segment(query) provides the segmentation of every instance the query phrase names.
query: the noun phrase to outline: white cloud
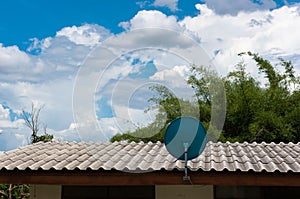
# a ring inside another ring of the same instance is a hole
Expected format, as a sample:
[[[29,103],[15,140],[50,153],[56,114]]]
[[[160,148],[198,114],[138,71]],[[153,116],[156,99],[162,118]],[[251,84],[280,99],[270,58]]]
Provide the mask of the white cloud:
[[[3,130],[0,135],[0,143],[1,141],[0,147],[0,151],[5,151],[14,149],[18,147],[26,145],[30,143],[30,132],[26,131],[27,129],[18,128],[16,129],[12,128],[8,128],[4,130]]]
[[[10,46],[6,47],[1,44],[0,42],[0,79],[3,80],[18,80],[22,78],[21,76],[25,74],[35,73],[36,68],[32,67],[33,61],[31,57],[29,55],[22,51],[16,46]]]
[[[208,7],[209,8],[213,10],[218,14],[224,15],[225,14],[237,15],[240,11],[251,12],[259,10],[267,10],[276,8],[277,4],[274,0],[261,0],[257,1],[249,0],[237,0],[233,2],[232,0],[202,0]]]
[[[237,53],[245,51],[250,51],[257,52],[263,55],[284,56],[300,54],[299,41],[300,30],[296,28],[300,25],[299,7],[295,6],[288,7],[286,6],[270,11],[240,12],[236,16],[228,15],[219,15],[205,5],[198,4],[197,7],[200,11],[199,15],[195,17],[187,17],[180,22],[181,25],[186,27],[189,31],[193,31],[201,40],[202,44],[212,58],[214,57],[215,64],[220,70],[224,74],[231,70],[236,63],[241,59],[237,57]],[[253,67],[250,71],[256,71]],[[214,52],[218,52],[215,56]],[[298,64],[296,67],[300,67]]]
[[[155,10],[151,10],[147,11],[146,10],[142,10],[137,13],[129,22],[121,22],[119,25],[125,29],[128,30],[138,29],[147,27],[148,28],[161,28],[175,30],[180,30],[182,29],[177,22],[177,18],[174,16],[168,16],[159,11]]]
[[[3,132],[3,129],[12,128],[18,128],[23,126],[24,122],[22,119],[17,119],[12,121],[10,117],[10,112],[9,108],[5,108],[1,103],[0,105],[0,128]]]
[[[33,80],[38,81],[36,80],[55,78],[59,77],[60,78],[66,75],[74,74],[78,69],[78,66],[81,65],[91,49],[98,45],[104,40],[112,34],[108,30],[101,26],[96,24],[84,24],[86,25],[67,27],[63,28],[56,33],[55,37],[48,37],[39,41],[36,37],[31,39],[32,43],[26,52],[37,54],[39,56],[32,56],[28,55],[30,58],[30,67],[36,72],[29,75],[28,80],[32,81]]]
[[[149,121],[150,116],[143,113],[149,94],[146,87],[152,83],[161,83],[170,87],[178,97],[183,96],[193,95],[192,91],[186,89],[185,81],[189,65],[203,59],[206,66],[211,64],[211,59],[203,54],[208,54],[214,61],[215,66],[225,75],[240,59],[236,54],[242,51],[253,51],[268,57],[279,56],[292,60],[296,67],[296,71],[300,72],[300,52],[299,43],[300,28],[299,5],[270,10],[262,9],[254,9],[247,11],[237,3],[236,12],[231,15],[224,15],[216,8],[212,9],[212,5],[196,5],[200,13],[194,17],[186,17],[180,21],[174,16],[168,16],[158,11],[152,10],[138,12],[130,21],[119,23],[126,31],[108,38],[110,32],[99,25],[89,25],[66,27],[58,31],[55,37],[50,37],[40,40],[32,39],[32,44],[27,53],[14,46],[5,47],[0,44],[0,86],[1,100],[16,110],[30,107],[32,100],[46,105],[40,117],[58,139],[65,140],[79,140],[75,126],[85,123],[88,130],[96,130],[96,134],[90,133],[84,134],[89,140],[93,140],[93,136],[102,131],[107,138],[129,127],[128,120],[133,121],[135,125]],[[20,138],[13,141],[24,144],[30,134],[26,133],[25,138],[18,134],[24,127],[19,123],[9,121],[8,110],[0,106],[0,123],[1,143],[10,138],[10,146],[18,146],[11,141],[11,136]],[[95,111],[100,107],[95,107],[95,100],[106,97],[115,110],[116,115],[111,118],[96,118]],[[145,63],[152,61],[157,70],[152,77],[129,77],[135,73],[139,74],[142,70],[139,64],[133,67],[132,63],[136,58]],[[89,54],[91,50],[100,43],[103,48],[99,51]],[[76,115],[76,111],[83,113],[81,117],[73,119],[73,114]],[[272,1],[264,1],[265,7],[272,7]],[[35,57],[29,53],[35,50],[41,50]],[[255,73],[257,69],[251,65],[248,70]],[[199,50],[199,45],[205,48],[206,53]],[[128,106],[128,103],[136,104],[141,106]],[[219,6],[227,7],[220,0]],[[74,91],[76,99],[71,99]],[[75,82],[81,85],[76,88]],[[80,75],[76,77],[79,68]]]
[[[77,79],[78,87],[74,88],[75,94],[75,119],[77,123],[90,124],[80,127],[80,133],[89,138],[91,134],[85,135],[85,132],[97,132],[104,128],[111,132],[103,132],[109,134],[131,127],[130,121],[134,118],[143,118],[145,106],[147,106],[147,101],[150,97],[148,87],[144,90],[140,88],[146,85],[155,84],[161,84],[166,86],[172,90],[176,96],[190,99],[194,94],[185,81],[185,77],[181,77],[189,70],[180,65],[188,66],[193,63],[201,65],[206,65],[210,62],[209,58],[203,50],[199,47],[199,43],[186,31],[185,27],[178,23],[177,18],[173,16],[167,16],[160,11],[151,11],[140,11],[128,22],[121,23],[122,27],[126,27],[126,31],[112,37],[104,41],[100,48],[94,50],[84,64]],[[115,115],[114,120],[118,123],[111,124],[110,128],[101,123],[100,129],[91,124],[96,122],[94,100],[95,86],[98,82],[97,93],[99,94],[96,99],[106,99],[111,100],[111,105]],[[136,57],[142,62],[147,62],[152,61],[158,71],[155,78],[146,78],[140,75],[137,70],[142,70],[136,66],[132,67],[130,61],[134,60]],[[140,90],[143,94],[140,101],[136,103],[139,107],[130,106],[129,103],[137,90]],[[127,110],[132,110],[132,118]],[[117,124],[122,124],[122,128],[119,128]],[[129,75],[136,73],[134,78]]]
[[[5,150],[11,149],[28,144],[28,139],[29,141],[30,135],[28,129],[25,128],[24,121],[21,119],[17,118],[11,119],[11,117],[13,117],[11,112],[9,108],[0,104],[0,151]]]
[[[60,80],[51,81],[45,82],[47,83],[34,84],[26,82],[8,83],[0,83],[0,93],[2,93],[1,98],[4,101],[11,107],[17,110],[21,110],[24,109],[29,111],[31,106],[31,102],[34,101],[45,105],[44,109],[41,112],[41,120],[51,128],[58,130],[65,128],[67,128],[69,124],[72,120],[72,99],[73,79],[58,79]]]
[[[18,47],[16,46],[12,46],[4,47],[3,44],[0,43],[0,70],[3,71],[15,71],[17,67],[26,66],[30,63],[30,59],[28,55],[24,52],[20,51]]]
[[[102,133],[104,133],[107,138],[109,138],[119,133],[120,134],[135,130],[135,129],[145,127],[145,126],[155,120],[155,115],[157,114],[157,110],[156,109],[150,110],[146,113],[143,111],[145,110],[130,108],[127,106],[117,106],[119,105],[113,107],[116,109],[117,116],[109,118],[103,118],[99,119],[98,123]],[[153,135],[157,133],[159,132],[153,132]]]
[[[177,31],[178,36],[187,33],[196,35],[210,57],[214,59],[214,64],[223,75],[232,70],[234,65],[238,63],[241,59],[236,55],[241,51],[250,51],[257,52],[265,56],[289,56],[296,57],[300,54],[298,45],[299,38],[295,35],[300,35],[294,27],[299,23],[299,12],[297,7],[284,7],[270,11],[266,10],[249,11],[245,12],[241,11],[236,15],[221,15],[204,5],[197,4],[200,13],[197,17],[187,17],[180,21],[175,18],[165,15],[158,11],[141,11],[128,22],[125,22],[121,25],[126,25],[127,32],[121,34],[104,43],[118,49],[123,49],[122,53],[132,49],[139,49],[146,46],[151,46],[161,48],[166,50],[158,53],[153,51],[147,51],[148,59],[152,56],[153,62],[159,70],[149,79],[163,82],[163,84],[172,85],[171,89],[175,87],[179,88],[183,88],[185,83],[182,75],[188,72],[187,68],[175,63],[183,61],[170,56],[170,52],[181,52],[176,54],[179,58],[196,57],[200,53],[196,50],[192,50],[188,51],[193,46],[192,42],[184,42],[183,37],[172,37],[176,34],[166,34],[166,28]],[[120,118],[130,118],[128,115],[128,107],[119,105],[124,104],[120,101],[125,95],[123,92],[129,91],[130,82],[123,81],[115,99],[119,99],[116,103],[114,107],[119,107],[116,112],[120,114]],[[252,73],[257,73],[257,68],[252,63],[248,69]],[[146,28],[152,27],[164,29],[159,34],[151,29]],[[295,68],[300,68],[298,63]],[[296,32],[289,35],[288,32]],[[190,53],[185,53],[184,49]],[[191,90],[189,94],[193,94]],[[175,91],[176,95],[179,92]],[[136,111],[137,114],[141,112]],[[186,62],[181,62],[187,64]]]
[[[122,133],[122,130],[119,129],[118,124],[119,126],[123,126],[122,128],[125,126],[121,124],[126,124],[127,121],[124,122],[123,120],[113,117],[114,118],[101,118],[99,121],[99,125],[101,129],[102,132],[106,132],[105,133],[107,137],[111,137],[116,134],[118,133]],[[124,128],[123,130],[125,130]]]
[[[35,51],[43,51],[49,47],[51,43],[52,38],[51,37],[47,37],[47,38],[40,40],[36,38],[33,38],[29,39],[31,42],[30,46],[25,50],[28,52],[34,52],[39,53]]]
[[[153,4],[154,6],[161,7],[167,7],[172,11],[177,11],[178,9],[178,0],[155,0]]]
[[[150,5],[151,3],[151,2],[147,0],[143,0],[141,1],[137,1],[136,4],[137,5],[142,9],[146,8],[145,7]]]
[[[1,106],[0,104],[0,120],[8,120],[9,118],[9,109],[5,109],[2,104]]]
[[[0,82],[6,82],[27,81],[34,82],[47,81],[47,79],[53,78],[58,76],[63,73],[58,69],[61,67],[58,63],[53,62],[49,62],[49,60],[44,58],[40,56],[39,57],[28,54],[25,52],[20,50],[15,46],[4,47],[0,44],[0,72],[1,70],[0,77]],[[46,55],[51,56],[50,53]],[[71,59],[71,57],[68,58]]]
[[[152,80],[165,81],[163,82],[170,84],[168,85],[172,85],[173,88],[182,88],[187,87],[187,83],[186,82],[190,69],[190,68],[185,65],[181,66],[175,66],[169,69],[165,69],[160,71],[156,73],[152,76],[149,78]]]
[[[98,25],[89,25],[88,24],[78,27],[66,27],[59,31],[55,37],[48,37],[42,40],[32,39],[32,44],[27,50],[27,52],[21,50],[16,46],[11,46],[5,47],[0,44],[0,83],[1,103],[5,103],[15,110],[30,109],[32,100],[41,104],[45,104],[45,108],[41,111],[41,121],[46,124],[52,132],[58,132],[68,128],[73,119],[72,106],[72,96],[74,81],[78,67],[83,61],[93,47],[110,35],[109,31]],[[11,122],[8,118],[0,120],[0,124],[1,134],[5,135],[0,138],[0,140],[13,136],[18,132],[23,130],[24,126],[19,124],[21,120]],[[30,52],[40,52],[35,55],[31,55]],[[0,117],[4,117],[4,111]],[[15,138],[15,143],[19,140]],[[16,143],[11,145],[16,147]],[[13,134],[8,136],[9,133]]]
[[[64,28],[57,33],[55,37],[50,37],[40,40],[32,39],[32,44],[27,50],[27,52],[21,50],[16,46],[12,46],[4,47],[1,43],[0,48],[0,83],[1,103],[5,103],[15,110],[30,110],[32,100],[41,104],[45,104],[45,108],[41,111],[41,122],[47,125],[50,132],[57,135],[66,128],[73,122],[72,103],[72,99],[73,85],[78,67],[81,64],[92,48],[104,39],[109,36],[110,32],[98,25],[84,25],[79,27],[68,27]],[[0,103],[0,132],[1,150],[6,148],[17,147],[30,142],[30,133],[21,120],[10,121],[8,110],[3,108]],[[71,140],[76,138],[76,134],[66,133],[63,138]],[[37,54],[31,55],[32,52]]]
[[[93,47],[99,44],[101,44],[99,43],[110,35],[110,32],[106,29],[98,25],[84,24],[86,25],[78,26],[80,27],[74,26],[70,27],[66,27],[62,29],[56,33],[56,37],[65,37],[69,39],[72,42],[78,45],[82,45],[90,47]]]
[[[42,110],[40,116],[41,125],[47,125],[48,129],[48,132],[52,133],[58,131],[58,132],[62,129],[68,128],[68,125],[73,121],[72,112],[72,92],[73,82],[69,80],[55,80],[57,81],[41,84],[32,84],[27,82],[7,83],[0,83],[1,100],[5,101],[14,111],[23,109],[27,111],[30,111],[32,101],[39,104],[45,104],[45,106]],[[24,125],[24,121],[21,119],[11,120],[11,116],[8,108],[4,108],[0,103],[0,128],[2,131],[0,137],[1,144],[6,142],[15,147],[30,143],[30,130]],[[67,139],[70,134],[66,134]],[[9,143],[6,139],[10,139]],[[18,139],[13,139],[17,136]],[[70,142],[73,139],[69,139]]]

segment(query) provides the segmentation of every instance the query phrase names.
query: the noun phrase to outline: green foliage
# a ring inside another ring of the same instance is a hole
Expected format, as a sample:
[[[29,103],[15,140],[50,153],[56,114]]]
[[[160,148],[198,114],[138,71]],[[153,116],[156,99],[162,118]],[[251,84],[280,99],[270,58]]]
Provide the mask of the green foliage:
[[[210,69],[212,67],[197,66],[193,65],[191,68],[191,74],[188,79],[187,83],[194,89],[195,95],[197,99],[199,111],[199,120],[203,123],[207,130],[207,134],[208,140],[216,141],[220,135],[223,125],[225,118],[226,107],[225,96],[225,90],[222,78],[214,71]]]
[[[249,52],[239,54],[251,56],[258,66],[259,72],[263,74],[269,83],[264,87],[260,86],[259,82],[245,72],[245,64],[239,63],[236,67],[236,71],[229,73],[225,81],[227,100],[227,115],[223,134],[220,140],[224,141],[228,140],[241,142],[246,141],[287,142],[291,141],[295,142],[299,141],[299,111],[300,107],[299,100],[299,79],[295,74],[292,64],[280,58],[277,66],[283,67],[285,70],[282,74],[267,60],[264,59],[257,54]],[[293,86],[295,90],[290,90]]]
[[[176,98],[165,86],[156,86],[149,88],[157,92],[158,96],[154,96],[149,100],[155,103],[158,110],[157,116],[154,122],[147,126],[122,135],[117,135],[112,138],[112,141],[128,140],[129,141],[163,141],[163,135],[167,124],[174,119],[180,116],[185,115],[193,116],[199,119],[203,123],[206,128],[215,129],[216,134],[207,136],[214,137],[218,137],[220,141],[242,142],[246,141],[250,142],[254,141],[277,142],[300,142],[300,79],[295,73],[292,63],[281,58],[278,59],[279,63],[274,66],[267,60],[257,54],[250,52],[238,54],[241,56],[250,56],[256,64],[260,73],[263,74],[267,81],[267,85],[261,86],[259,81],[246,72],[247,65],[243,62],[237,64],[234,71],[230,72],[226,77],[222,78],[215,73],[202,66],[191,66],[191,74],[186,82],[194,89],[197,100],[197,104],[186,100]],[[226,117],[222,133],[219,137],[218,130],[222,127],[220,123],[223,119],[218,117],[215,121],[211,121],[212,115],[223,115],[219,113],[226,110]],[[222,101],[226,92],[226,104]],[[279,72],[277,68],[283,69],[283,72]],[[160,132],[150,136],[154,132]],[[223,84],[225,88],[221,88]]]
[[[251,77],[247,74],[245,70],[245,66],[242,62],[236,65],[236,71],[230,72],[225,79],[225,85],[227,104],[226,118],[223,135],[225,138],[236,138],[235,142],[236,141],[248,140],[251,136],[248,129],[248,125],[253,122],[255,112],[260,109],[260,97],[263,93],[260,93],[260,88],[257,82]],[[240,137],[242,139],[236,139]]]
[[[150,107],[153,109],[157,109],[158,113],[154,121],[147,126],[146,127],[138,128],[134,131],[123,134],[118,134],[112,137],[111,140],[112,142],[117,141],[126,140],[131,143],[132,141],[137,142],[141,141],[146,142],[154,142],[159,141],[163,142],[164,137],[164,133],[168,124],[174,119],[182,115],[198,117],[197,104],[190,102],[186,100],[175,98],[177,97],[164,86],[160,85],[156,85],[149,88],[151,90],[156,92],[158,96],[154,96],[148,100],[155,103],[154,107]],[[147,111],[151,110],[149,108]]]
[[[0,184],[0,199],[28,199],[30,198],[29,189],[29,185],[25,185],[11,184]]]
[[[150,108],[155,108],[159,111],[154,121],[147,126],[142,128],[139,128],[133,132],[129,132],[124,134],[118,134],[112,137],[110,141],[117,141],[126,140],[130,142],[133,141],[137,142],[139,141],[150,142],[163,141],[164,133],[168,124],[173,120],[181,116],[191,116],[200,119],[206,128],[210,125],[212,125],[210,120],[211,114],[211,105],[213,101],[217,99],[217,95],[212,97],[210,94],[212,89],[216,90],[215,85],[213,81],[220,80],[220,78],[216,78],[216,74],[211,71],[206,70],[204,67],[200,68],[193,66],[191,70],[192,74],[188,80],[188,84],[190,84],[192,88],[196,90],[196,95],[197,101],[189,101],[184,99],[178,98],[166,87],[161,85],[156,85],[149,88],[150,90],[155,91],[156,95],[149,99],[149,101],[154,102],[155,106]]]
[[[45,134],[38,136],[40,135],[36,135],[34,138],[33,136],[32,143],[41,142],[39,141],[45,142],[49,142],[53,140],[53,135],[47,133],[43,133]]]

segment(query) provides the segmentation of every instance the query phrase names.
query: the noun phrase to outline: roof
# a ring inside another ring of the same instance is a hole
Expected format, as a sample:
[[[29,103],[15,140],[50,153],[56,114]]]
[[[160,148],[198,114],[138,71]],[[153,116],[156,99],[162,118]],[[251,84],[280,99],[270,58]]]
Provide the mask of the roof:
[[[141,171],[168,170],[184,170],[184,162],[176,159],[169,154],[164,144],[160,142],[154,143],[146,143],[108,142],[104,143],[82,142],[77,143],[73,142],[69,143],[51,142],[46,143],[40,142],[0,154],[0,170],[58,170],[112,170],[137,172]],[[273,143],[232,143],[208,142],[202,154],[196,158],[188,162],[188,168],[193,171],[203,170],[204,171],[240,171],[244,172],[248,171],[263,172],[261,171],[271,172],[278,171],[283,173],[290,172],[300,173],[300,143],[281,143],[277,144]]]

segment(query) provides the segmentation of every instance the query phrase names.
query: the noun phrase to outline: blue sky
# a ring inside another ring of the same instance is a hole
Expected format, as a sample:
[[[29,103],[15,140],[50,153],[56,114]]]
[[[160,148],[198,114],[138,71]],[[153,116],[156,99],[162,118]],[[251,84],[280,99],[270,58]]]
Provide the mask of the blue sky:
[[[200,57],[209,64],[213,64],[218,72],[223,75],[232,70],[240,60],[236,53],[250,50],[256,52],[272,60],[279,56],[293,61],[297,73],[300,73],[300,3],[295,0],[222,0],[121,0],[117,1],[99,0],[72,1],[68,0],[7,0],[1,1],[0,24],[0,152],[28,144],[30,139],[30,132],[25,126],[20,116],[22,109],[29,110],[32,103],[45,106],[41,114],[42,123],[47,124],[48,132],[53,133],[57,141],[106,141],[116,133],[122,133],[147,124],[155,118],[156,110],[144,112],[151,104],[147,100],[154,94],[147,88],[158,83],[168,86],[178,97],[193,98],[193,92],[186,84],[185,80],[189,73],[189,66]],[[256,67],[246,58],[244,60],[249,64],[248,71],[259,78]]]
[[[139,10],[144,9],[150,10],[151,9],[159,10],[168,15],[174,14],[180,19],[186,16],[195,16],[198,12],[195,6],[196,3],[200,3],[200,0],[178,1],[177,5],[178,9],[176,10],[171,10],[166,6],[154,6],[152,1],[134,1],[126,0],[110,1],[106,0],[102,1],[96,0],[77,0],[79,1],[65,0],[62,1],[58,0],[14,0],[10,1],[6,0],[1,3],[0,24],[1,36],[0,41],[6,46],[13,45],[17,45],[22,49],[26,49],[28,46],[30,38],[35,38],[42,39],[50,36],[54,36],[57,30],[60,30],[61,28],[74,25],[79,26],[86,23],[93,24],[98,24],[107,28],[113,32],[118,33],[122,31],[122,28],[118,26],[119,22],[130,20]],[[299,0],[276,0],[277,7],[287,4],[293,4]],[[212,0],[212,8],[214,7]],[[260,4],[259,1],[255,0]]]
[[[56,31],[68,26],[74,25],[79,26],[86,23],[91,24],[98,24],[105,27],[115,33],[121,32],[123,29],[117,25],[121,22],[129,20],[131,18],[142,8],[160,10],[167,14],[171,14],[175,13],[180,18],[189,15],[195,15],[197,12],[194,5],[200,1],[195,0],[183,1],[179,2],[177,11],[172,11],[166,7],[160,7],[152,6],[153,2],[144,1],[117,0],[119,1],[80,0],[76,1],[68,0],[59,1],[61,0],[14,0],[1,2],[1,8],[0,19],[1,23],[0,27],[1,33],[1,42],[5,45],[17,45],[22,49],[26,49],[28,46],[30,38],[34,38],[43,39],[43,38],[55,35]]]

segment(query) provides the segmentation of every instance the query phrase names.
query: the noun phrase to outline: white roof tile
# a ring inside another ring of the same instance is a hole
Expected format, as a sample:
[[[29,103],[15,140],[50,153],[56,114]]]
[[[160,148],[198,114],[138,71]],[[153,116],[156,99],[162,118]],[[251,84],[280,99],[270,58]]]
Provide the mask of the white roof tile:
[[[115,170],[135,172],[159,170],[163,169],[171,171],[175,169],[184,170],[184,162],[176,159],[169,154],[164,144],[159,142],[155,143],[136,143],[116,142],[112,143],[106,142],[107,143],[80,142],[64,143],[52,142],[46,143],[40,142],[35,144],[30,145],[11,151],[0,153],[0,170],[23,170],[27,169],[32,170],[47,170],[51,169],[60,170],[75,170],[73,169],[86,170],[88,169],[97,170],[101,169],[106,170]],[[202,154],[196,158],[188,162],[188,168],[193,171],[201,170],[206,171],[222,171],[226,170],[231,171],[247,171],[251,170],[257,172],[265,171],[270,172],[278,171],[281,172],[300,172],[300,143],[281,143],[277,144],[273,143],[228,143],[216,143],[208,142]]]

